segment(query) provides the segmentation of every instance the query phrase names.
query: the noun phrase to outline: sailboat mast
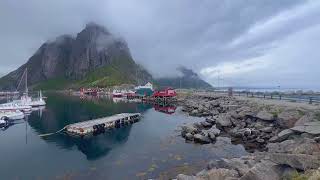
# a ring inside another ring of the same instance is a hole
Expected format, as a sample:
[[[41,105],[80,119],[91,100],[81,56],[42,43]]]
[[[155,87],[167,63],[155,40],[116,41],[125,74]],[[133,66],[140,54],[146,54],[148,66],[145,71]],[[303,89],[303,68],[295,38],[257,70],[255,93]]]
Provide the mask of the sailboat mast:
[[[27,78],[28,78],[27,71],[28,70],[27,67],[25,71],[26,71],[25,85],[26,91],[26,95],[28,95],[28,91]]]

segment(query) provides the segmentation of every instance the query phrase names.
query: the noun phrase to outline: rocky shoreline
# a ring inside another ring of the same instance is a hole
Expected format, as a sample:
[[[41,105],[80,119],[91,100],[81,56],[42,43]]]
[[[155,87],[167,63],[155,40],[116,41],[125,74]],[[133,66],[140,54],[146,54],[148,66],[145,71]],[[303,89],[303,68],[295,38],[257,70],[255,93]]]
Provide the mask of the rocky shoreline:
[[[316,108],[312,109],[302,106],[287,106],[275,104],[253,101],[246,99],[240,99],[233,97],[214,95],[191,95],[179,100],[183,107],[183,111],[192,116],[205,117],[205,121],[198,123],[188,124],[181,127],[181,135],[187,142],[192,143],[206,144],[215,143],[217,136],[229,136],[234,144],[242,144],[251,155],[243,157],[231,159],[222,159],[218,161],[213,161],[208,164],[207,168],[195,175],[178,175],[177,179],[182,180],[205,179],[259,179],[263,180],[278,179],[287,179],[307,173],[309,178],[315,177],[319,179],[320,168],[320,109]]]

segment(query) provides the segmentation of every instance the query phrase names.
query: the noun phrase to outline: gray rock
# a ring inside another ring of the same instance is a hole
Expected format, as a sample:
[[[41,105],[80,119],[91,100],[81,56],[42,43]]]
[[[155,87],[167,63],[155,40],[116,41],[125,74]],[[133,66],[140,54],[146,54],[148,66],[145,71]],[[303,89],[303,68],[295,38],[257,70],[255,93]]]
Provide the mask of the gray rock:
[[[230,119],[230,116],[229,116],[225,114],[221,114],[217,119],[216,122],[218,126],[224,127],[228,127],[232,126],[232,123]]]
[[[206,128],[209,128],[213,126],[212,124],[205,121],[200,123],[202,124],[201,125]]]
[[[272,162],[283,165],[287,165],[294,168],[301,170],[312,169],[316,169],[320,167],[320,157],[319,155],[315,155],[297,154],[277,153],[269,153],[268,156]]]
[[[312,122],[314,117],[313,116],[312,114],[307,114],[303,116],[297,121],[296,121],[294,126],[301,126],[308,122]]]
[[[177,180],[196,180],[198,179],[194,176],[188,176],[183,174],[179,174],[177,177]]]
[[[271,133],[273,131],[273,127],[266,127],[259,130],[266,133]]]
[[[210,133],[211,131],[215,136],[219,136],[221,132],[221,131],[214,126],[210,129]]]
[[[200,180],[230,180],[239,178],[237,171],[233,170],[226,169],[222,168],[218,169],[213,169],[197,174],[197,179]]]
[[[253,167],[244,175],[239,179],[242,180],[280,180],[281,178],[281,176],[277,170],[276,165],[278,165],[270,161],[263,160],[259,163],[258,163]]]
[[[265,140],[261,138],[258,138],[256,141],[259,143],[265,143]]]
[[[238,137],[239,139],[239,137],[250,136],[252,133],[252,129],[248,128],[240,129],[235,128],[230,131],[230,135],[234,137]]]
[[[278,141],[278,136],[276,135],[277,136],[273,136],[273,137],[269,139],[269,142],[273,143]]]
[[[193,126],[198,129],[200,129],[200,130],[204,128],[200,122],[197,122],[193,123]]]
[[[300,116],[299,111],[295,110],[286,110],[282,112],[278,115],[279,122],[281,126],[289,128],[293,127],[296,122],[297,122],[301,115]]]
[[[214,133],[210,132],[209,131],[208,136],[212,141],[215,141],[216,137]]]
[[[181,127],[182,131],[181,133],[183,136],[188,133],[195,134],[199,132],[199,130],[195,127],[192,125],[186,125]]]
[[[317,143],[312,139],[305,138],[301,139],[302,138],[298,139],[287,140],[280,143],[270,143],[267,145],[268,151],[268,152],[273,153],[280,153],[299,154],[307,154],[311,155],[315,153],[320,153],[320,150]]]
[[[286,140],[288,137],[294,134],[294,133],[295,132],[290,129],[286,129],[282,131],[277,135],[278,137],[277,141],[279,142],[282,141]]]
[[[208,137],[200,134],[196,134],[195,136],[194,134],[194,141],[202,144],[207,144],[211,143],[211,139]]]
[[[274,115],[266,111],[261,111],[255,116],[261,120],[268,121],[274,121],[275,119],[274,120]]]
[[[197,116],[199,113],[200,112],[196,109],[195,109],[191,111],[190,114],[192,116]]]
[[[189,133],[188,132],[185,136],[185,139],[191,141],[195,138],[194,137],[193,134]]]
[[[318,143],[320,143],[320,137],[316,137],[316,138],[313,139]]]
[[[308,133],[316,136],[320,135],[320,121],[316,121],[314,122],[310,122],[303,124],[305,125],[300,126],[296,126],[290,129],[296,132],[303,133]]]
[[[211,124],[215,124],[216,120],[213,118],[206,118],[206,122],[210,123]]]

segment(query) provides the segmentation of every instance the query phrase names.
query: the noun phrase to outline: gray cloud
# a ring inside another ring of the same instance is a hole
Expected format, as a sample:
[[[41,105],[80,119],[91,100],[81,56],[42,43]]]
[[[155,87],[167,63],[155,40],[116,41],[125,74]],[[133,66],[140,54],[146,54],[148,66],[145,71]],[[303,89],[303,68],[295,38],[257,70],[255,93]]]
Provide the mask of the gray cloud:
[[[87,22],[94,21],[103,25],[112,32],[126,39],[136,61],[144,65],[156,76],[170,75],[175,72],[175,68],[181,64],[200,72],[209,67],[219,67],[224,63],[240,63],[247,60],[259,58],[274,63],[264,57],[271,56],[275,58],[280,58],[275,54],[281,54],[282,61],[287,58],[293,58],[284,53],[274,53],[285,41],[306,30],[317,26],[320,9],[319,3],[314,1],[296,0],[266,1],[246,0],[205,0],[201,1],[185,0],[163,0],[159,1],[141,0],[137,1],[129,0],[118,1],[114,0],[94,0],[90,1],[80,0],[57,0],[53,1],[33,0],[26,1],[10,0],[1,0],[0,5],[0,22],[2,22],[0,33],[1,64],[0,73],[6,73],[24,63],[37,49],[44,42],[62,34],[74,34],[80,31]],[[236,77],[229,75],[224,78],[229,79],[230,85],[247,84],[259,84],[258,73],[253,70],[244,72]],[[215,85],[217,79],[211,75],[201,73],[205,79]],[[292,64],[290,69],[295,72],[297,66]],[[317,61],[311,57],[309,61]]]

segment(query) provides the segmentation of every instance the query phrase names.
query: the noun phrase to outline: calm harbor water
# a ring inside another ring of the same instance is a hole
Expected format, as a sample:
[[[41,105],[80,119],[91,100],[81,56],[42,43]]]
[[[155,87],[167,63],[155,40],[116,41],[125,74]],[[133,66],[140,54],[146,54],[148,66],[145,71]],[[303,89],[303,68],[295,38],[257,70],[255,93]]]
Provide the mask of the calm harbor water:
[[[208,160],[213,159],[236,157],[247,154],[241,145],[232,145],[228,138],[220,138],[215,144],[205,145],[188,144],[179,136],[178,127],[183,124],[202,120],[198,118],[190,117],[183,113],[179,107],[164,108],[135,102],[125,102],[116,99],[87,97],[83,98],[53,93],[47,95],[47,106],[43,109],[34,110],[25,120],[16,121],[15,124],[4,130],[0,130],[0,167],[1,179],[128,179],[138,179],[157,178],[168,179],[174,177],[179,173],[192,174],[204,168]],[[39,134],[54,132],[68,124],[115,114],[124,112],[140,112],[144,115],[138,123],[93,137],[84,139],[74,138],[61,134],[43,138],[39,137]]]

